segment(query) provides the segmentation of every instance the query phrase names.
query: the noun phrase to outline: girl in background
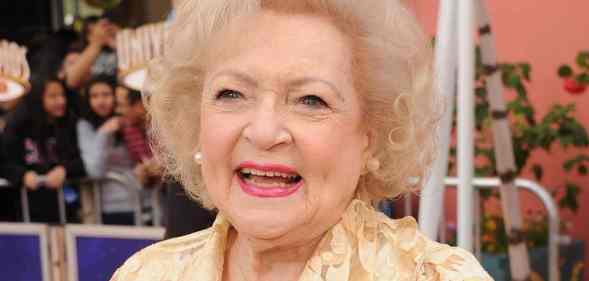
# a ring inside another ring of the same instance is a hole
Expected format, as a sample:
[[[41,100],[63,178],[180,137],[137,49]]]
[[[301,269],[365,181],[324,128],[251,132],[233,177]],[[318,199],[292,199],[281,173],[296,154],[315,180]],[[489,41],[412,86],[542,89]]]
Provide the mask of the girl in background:
[[[121,132],[121,119],[114,114],[116,105],[115,92],[115,85],[108,77],[100,76],[91,80],[86,87],[83,103],[83,114],[77,125],[80,148],[88,174],[91,178],[98,179],[104,178],[108,172],[114,172],[123,175],[130,181],[134,181],[133,171],[134,163],[130,158],[126,147],[122,141]],[[126,187],[119,182],[104,181],[101,189],[102,207],[102,219],[104,224],[132,225],[134,221],[133,207],[131,201],[133,197],[129,190],[130,186]]]
[[[68,108],[68,100],[63,83],[56,77],[43,78],[40,76],[33,80],[31,91],[8,118],[2,145],[4,160],[2,164],[1,176],[5,178],[15,187],[24,187],[28,189],[31,220],[38,222],[59,222],[57,190],[63,188],[67,180],[77,179],[85,176],[84,165],[80,157],[77,140],[75,117]],[[75,189],[67,188],[66,199],[69,203],[68,222],[77,221],[77,209]]]

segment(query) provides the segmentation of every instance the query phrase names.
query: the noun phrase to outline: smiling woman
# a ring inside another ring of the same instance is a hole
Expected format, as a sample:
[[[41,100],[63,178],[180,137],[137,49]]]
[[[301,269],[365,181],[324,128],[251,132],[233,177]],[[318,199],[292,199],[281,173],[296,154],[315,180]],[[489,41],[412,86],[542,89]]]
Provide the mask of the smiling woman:
[[[151,65],[147,90],[152,93],[148,106],[152,119],[152,134],[158,154],[170,173],[180,179],[195,198],[220,212],[212,229],[154,245],[132,257],[115,275],[114,280],[417,280],[491,280],[469,253],[430,241],[420,234],[413,218],[392,221],[370,207],[375,201],[396,196],[419,186],[431,161],[435,143],[433,134],[440,111],[432,89],[431,51],[427,39],[412,17],[398,1],[357,1],[343,0],[321,1],[188,1],[183,2],[172,28],[167,56]]]

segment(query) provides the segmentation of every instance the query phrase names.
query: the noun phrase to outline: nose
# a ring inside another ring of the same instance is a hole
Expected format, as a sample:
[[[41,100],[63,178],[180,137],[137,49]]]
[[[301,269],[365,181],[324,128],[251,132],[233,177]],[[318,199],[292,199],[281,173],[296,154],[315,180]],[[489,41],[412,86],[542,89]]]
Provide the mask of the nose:
[[[247,124],[242,133],[244,138],[251,144],[257,148],[264,151],[268,151],[276,149],[280,147],[284,147],[292,142],[292,135],[285,125],[284,114],[281,113],[272,99],[266,99],[258,104],[251,114]]]

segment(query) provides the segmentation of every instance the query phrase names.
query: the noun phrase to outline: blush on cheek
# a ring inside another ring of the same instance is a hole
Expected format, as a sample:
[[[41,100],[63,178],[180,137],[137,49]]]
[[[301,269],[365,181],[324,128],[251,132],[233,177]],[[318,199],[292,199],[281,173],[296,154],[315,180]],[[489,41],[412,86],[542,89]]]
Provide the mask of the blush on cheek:
[[[356,132],[354,133],[344,127],[309,131],[307,125],[307,130],[302,131],[298,139],[298,146],[304,158],[306,169],[313,171],[327,183],[338,183],[338,189],[347,188],[350,193],[355,189],[355,183],[359,177],[362,169],[362,159],[363,151],[362,136]],[[316,172],[321,171],[321,173]]]
[[[225,117],[221,114],[210,113],[205,111],[201,120],[200,141],[200,148],[203,155],[203,175],[206,181],[217,186],[224,186],[220,189],[225,189],[231,184],[231,180],[233,176],[233,157],[240,135],[240,130],[232,119]]]

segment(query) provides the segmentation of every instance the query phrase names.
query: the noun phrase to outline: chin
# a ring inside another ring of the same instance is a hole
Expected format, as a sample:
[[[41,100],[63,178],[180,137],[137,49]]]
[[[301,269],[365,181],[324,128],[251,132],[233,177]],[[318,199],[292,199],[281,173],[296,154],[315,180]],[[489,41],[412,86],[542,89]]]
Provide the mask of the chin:
[[[267,214],[269,215],[254,214],[254,216],[234,218],[235,222],[233,223],[238,232],[246,235],[250,237],[262,240],[277,240],[286,236],[303,225],[301,218],[293,217],[289,215]]]
[[[232,223],[239,232],[258,239],[270,240],[280,238],[295,230],[304,226],[313,216],[312,204],[306,200],[306,194],[304,186],[294,193],[282,198],[262,198],[253,196],[243,191],[239,185],[234,180],[227,203],[222,205],[223,212],[227,214]]]

